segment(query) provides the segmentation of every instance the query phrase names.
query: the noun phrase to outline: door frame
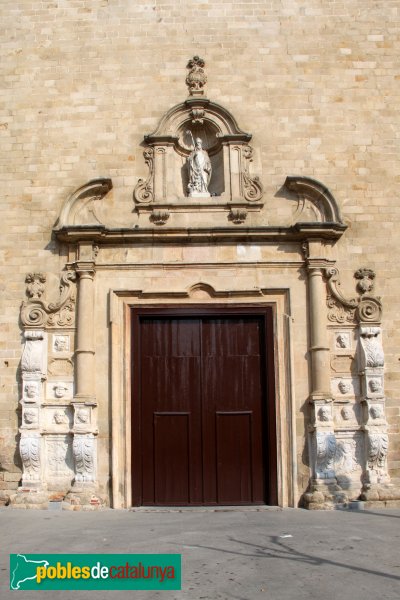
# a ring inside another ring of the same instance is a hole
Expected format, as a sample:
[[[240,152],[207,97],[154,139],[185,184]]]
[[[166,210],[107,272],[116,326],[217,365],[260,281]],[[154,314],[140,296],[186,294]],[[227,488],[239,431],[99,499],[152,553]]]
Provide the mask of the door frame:
[[[296,407],[293,365],[293,344],[290,288],[253,288],[241,291],[233,290],[216,291],[210,286],[197,283],[173,292],[158,291],[150,292],[137,288],[120,287],[110,289],[108,298],[110,331],[109,345],[110,385],[110,402],[107,418],[111,421],[110,442],[99,439],[99,443],[109,444],[110,452],[110,482],[112,507],[122,509],[132,507],[131,484],[131,375],[130,371],[131,345],[131,307],[143,307],[156,308],[168,306],[172,307],[201,306],[244,307],[248,309],[260,307],[272,307],[274,340],[277,458],[277,486],[278,506],[297,507],[300,497],[297,468]]]
[[[260,367],[261,371],[260,375],[264,379],[263,390],[262,424],[263,432],[263,442],[268,444],[268,448],[263,446],[264,479],[265,503],[269,505],[278,505],[277,480],[277,447],[276,422],[275,377],[274,340],[273,307],[268,305],[260,306],[242,304],[230,305],[212,304],[182,305],[178,306],[166,304],[155,306],[131,306],[131,403],[131,423],[132,505],[137,506],[142,506],[142,445],[140,387],[140,319],[152,317],[157,318],[192,317],[200,318],[205,317],[225,318],[240,317],[261,317],[264,325],[264,344],[263,363]],[[137,473],[134,481],[133,474],[135,469]]]

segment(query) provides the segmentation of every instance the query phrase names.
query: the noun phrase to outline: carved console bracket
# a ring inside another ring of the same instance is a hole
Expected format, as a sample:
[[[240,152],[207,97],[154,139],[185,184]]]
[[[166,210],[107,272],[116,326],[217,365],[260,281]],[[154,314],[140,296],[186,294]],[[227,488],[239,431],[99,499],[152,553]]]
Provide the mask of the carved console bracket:
[[[328,293],[327,299],[328,313],[328,320],[332,322],[343,323],[380,323],[382,315],[382,305],[379,297],[368,295],[373,289],[373,281],[375,277],[375,273],[369,269],[362,268],[357,271],[354,276],[358,281],[357,285],[358,297],[349,299],[344,296],[340,289],[340,278],[338,268],[327,268],[325,274],[327,279]]]
[[[68,271],[61,276],[60,287],[60,296],[57,302],[47,302],[42,299],[45,291],[46,275],[41,273],[31,273],[26,276],[27,292],[29,299],[21,304],[21,320],[24,327],[31,328],[40,328],[46,326],[54,327],[73,326],[75,318],[75,302],[76,298],[75,287],[76,275],[74,271]]]

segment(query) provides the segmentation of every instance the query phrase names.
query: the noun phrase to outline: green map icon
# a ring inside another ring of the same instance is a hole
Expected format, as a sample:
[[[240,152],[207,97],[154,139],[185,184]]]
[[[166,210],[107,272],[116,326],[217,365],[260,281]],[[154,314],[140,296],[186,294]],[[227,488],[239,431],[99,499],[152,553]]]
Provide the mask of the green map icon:
[[[46,567],[49,566],[49,562],[45,560],[35,560],[27,559],[24,554],[10,555],[10,588],[14,590],[18,590],[24,587],[24,582],[37,579],[36,570],[38,566],[42,566]]]

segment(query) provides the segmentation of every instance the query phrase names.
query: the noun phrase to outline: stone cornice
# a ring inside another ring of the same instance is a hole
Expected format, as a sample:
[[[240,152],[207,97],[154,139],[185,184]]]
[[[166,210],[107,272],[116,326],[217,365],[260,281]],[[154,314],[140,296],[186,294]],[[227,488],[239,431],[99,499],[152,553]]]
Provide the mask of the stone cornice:
[[[302,242],[313,239],[329,240],[334,241],[340,239],[347,227],[340,223],[299,223],[289,227],[280,227],[270,226],[252,227],[180,228],[108,228],[102,225],[95,226],[89,225],[63,227],[54,231],[56,237],[59,241],[67,243],[75,243],[85,241],[104,244],[166,243],[211,243],[232,241],[236,242],[280,242],[289,241]]]

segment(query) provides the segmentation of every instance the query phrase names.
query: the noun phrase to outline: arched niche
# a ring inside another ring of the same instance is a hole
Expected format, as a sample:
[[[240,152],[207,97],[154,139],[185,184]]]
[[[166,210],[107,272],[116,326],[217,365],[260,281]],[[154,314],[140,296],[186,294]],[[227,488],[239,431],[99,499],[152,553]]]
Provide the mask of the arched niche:
[[[188,191],[189,172],[187,164],[188,158],[193,149],[193,140],[201,138],[203,149],[208,153],[212,167],[212,172],[208,187],[211,199],[195,199],[200,207],[218,203],[249,204],[261,206],[263,190],[259,177],[252,175],[250,166],[253,161],[253,150],[249,144],[252,136],[240,129],[234,117],[222,106],[205,98],[189,98],[184,102],[171,108],[162,118],[157,128],[153,133],[144,136],[145,149],[144,156],[148,169],[147,179],[139,179],[134,191],[134,199],[138,208],[144,205],[172,205],[177,203],[194,202]]]

